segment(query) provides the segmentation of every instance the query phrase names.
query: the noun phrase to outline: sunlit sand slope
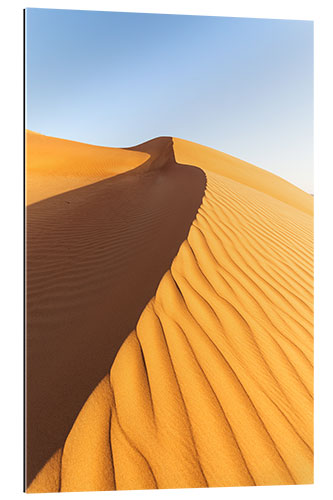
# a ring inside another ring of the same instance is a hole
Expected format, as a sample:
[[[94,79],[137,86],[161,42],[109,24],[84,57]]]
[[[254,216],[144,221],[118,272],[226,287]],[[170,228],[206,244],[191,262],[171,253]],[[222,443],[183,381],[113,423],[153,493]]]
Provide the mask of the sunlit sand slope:
[[[49,491],[66,491],[290,484],[312,483],[313,478],[313,384],[312,217],[307,214],[307,207],[301,210],[286,202],[285,192],[269,195],[270,187],[264,184],[257,190],[230,177],[219,175],[206,169],[207,184],[204,198],[189,232],[170,268],[163,277],[155,295],[145,308],[135,329],[124,342],[113,363],[109,377],[105,377],[87,401],[68,436],[64,448],[53,457],[51,474],[49,462],[32,483],[30,491],[40,491],[48,483]]]
[[[173,138],[174,144],[175,158],[177,162],[193,165],[209,171],[217,173],[256,189],[307,213],[313,215],[313,200],[311,196],[287,181],[271,173],[232,156],[217,150],[177,138]]]

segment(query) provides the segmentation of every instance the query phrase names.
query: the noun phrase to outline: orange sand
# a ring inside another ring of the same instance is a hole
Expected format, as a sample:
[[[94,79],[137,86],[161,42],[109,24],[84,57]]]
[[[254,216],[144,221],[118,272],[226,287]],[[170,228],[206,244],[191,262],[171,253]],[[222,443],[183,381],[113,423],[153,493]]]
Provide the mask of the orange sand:
[[[147,151],[148,159],[140,166],[127,172],[30,204],[27,208],[27,418],[27,482],[29,483],[45,463],[64,442],[79,412],[89,395],[108,371],[120,346],[136,324],[145,306],[154,295],[161,279],[170,266],[194,219],[203,197],[206,181],[204,173],[197,167],[175,164],[171,138],[159,138],[138,147]],[[108,161],[112,163],[114,154],[120,154],[110,147]],[[63,181],[74,168],[69,161]],[[136,148],[128,154],[137,155]]]
[[[26,163],[27,167],[26,184],[26,193],[27,205],[37,202],[55,195],[59,194],[109,178],[135,168],[139,166],[149,158],[149,153],[129,151],[125,149],[101,147],[46,136],[30,131],[26,131]]]
[[[205,171],[213,172],[233,180],[267,194],[271,196],[313,216],[313,198],[309,195],[287,181],[267,171],[261,169],[251,164],[222,152],[194,143],[177,138],[173,138],[174,144],[175,158],[177,162],[184,163],[200,167]]]
[[[168,488],[251,485],[304,484],[313,482],[313,258],[312,197],[282,179],[222,153],[174,138],[175,161],[198,166],[206,173],[207,182],[204,197],[188,233],[171,265],[160,281],[156,293],[143,310],[135,328],[122,345],[107,375],[90,395],[77,418],[62,448],[53,455],[28,488],[28,492]]]

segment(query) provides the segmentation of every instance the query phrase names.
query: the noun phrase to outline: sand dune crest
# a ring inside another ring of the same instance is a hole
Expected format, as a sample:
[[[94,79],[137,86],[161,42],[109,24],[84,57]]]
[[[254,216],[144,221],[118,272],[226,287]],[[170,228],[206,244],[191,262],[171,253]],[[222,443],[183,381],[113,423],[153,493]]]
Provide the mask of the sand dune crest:
[[[148,159],[140,166],[130,171],[29,205],[27,209],[27,405],[27,478],[28,484],[52,454],[62,446],[81,408],[91,392],[108,371],[121,344],[135,326],[144,307],[154,294],[160,280],[169,267],[188,231],[201,202],[206,182],[204,173],[195,167],[176,164],[173,156],[172,139],[160,138],[139,147],[147,152],[127,151],[131,155],[147,155]],[[109,148],[109,163],[119,161],[113,158],[114,150]],[[70,162],[66,170],[77,169]]]

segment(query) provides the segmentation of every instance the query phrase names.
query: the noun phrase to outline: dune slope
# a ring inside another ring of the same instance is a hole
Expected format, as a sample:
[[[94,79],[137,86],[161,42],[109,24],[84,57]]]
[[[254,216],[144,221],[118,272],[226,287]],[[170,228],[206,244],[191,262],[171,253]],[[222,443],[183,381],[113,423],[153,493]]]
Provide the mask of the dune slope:
[[[26,201],[28,205],[56,195],[100,181],[136,168],[149,159],[150,155],[142,150],[137,152],[126,149],[102,147],[51,137],[27,130],[26,135]]]
[[[255,166],[249,163],[217,150],[177,138],[173,139],[174,144],[175,158],[177,162],[193,165],[229,178],[267,194],[294,207],[313,216],[313,200],[311,196],[287,181],[269,172]]]
[[[110,374],[104,378],[88,399],[75,422],[64,445],[38,474],[28,491],[68,491],[288,484],[304,484],[313,482],[313,274],[311,198],[295,188],[297,195],[291,200],[293,189],[286,195],[284,181],[272,188],[269,184],[271,177],[257,169],[258,190],[239,164],[233,180],[234,164],[225,164],[222,176],[216,173],[217,163],[209,160],[209,150],[204,169],[207,179],[205,195],[187,236],[160,282],[155,295],[145,307],[135,328],[122,345],[111,367]],[[192,145],[183,142],[183,160],[194,164]]]
[[[159,138],[139,147],[147,153],[129,150],[127,154],[149,156],[141,166],[111,178],[60,194],[30,205],[27,209],[27,236],[26,259],[27,274],[26,401],[27,423],[27,480],[28,484],[53,453],[62,446],[75,419],[86,399],[107,372],[121,344],[135,326],[144,307],[154,294],[160,280],[169,267],[188,231],[201,202],[206,182],[204,173],[195,167],[175,164],[171,138]],[[77,166],[68,162],[66,175]],[[111,158],[115,150],[109,149],[110,162],[117,161]],[[50,170],[47,176],[49,183],[52,178]]]

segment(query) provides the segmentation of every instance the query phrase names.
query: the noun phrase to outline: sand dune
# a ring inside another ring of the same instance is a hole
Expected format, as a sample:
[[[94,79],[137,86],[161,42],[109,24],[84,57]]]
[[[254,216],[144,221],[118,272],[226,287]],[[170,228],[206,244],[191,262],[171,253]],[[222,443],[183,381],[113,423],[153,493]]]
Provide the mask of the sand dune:
[[[123,343],[112,364],[109,375],[105,376],[87,400],[67,437],[65,444],[58,449],[33,481],[28,491],[68,491],[288,484],[304,484],[313,482],[313,312],[312,197],[273,175],[216,151],[175,138],[173,144],[176,161],[199,166],[206,175],[205,192],[175,256],[161,278],[154,296],[148,301],[133,330]],[[155,140],[151,156],[156,160],[163,155]],[[117,315],[108,318],[111,330]],[[166,216],[176,218],[180,215],[176,210]],[[174,169],[191,168],[175,164]],[[46,384],[48,390],[53,391],[52,384]],[[80,341],[85,342],[86,330]],[[149,171],[153,162],[145,166]]]
[[[149,158],[140,167],[114,177],[58,195],[28,206],[27,211],[27,481],[29,482],[48,459],[63,443],[77,415],[88,396],[107,372],[122,342],[135,326],[144,307],[154,294],[160,280],[169,267],[188,231],[200,205],[206,182],[204,173],[195,167],[175,165],[171,139],[161,137],[142,146],[148,153],[128,152],[133,155],[144,154]],[[114,150],[110,149],[109,154],[111,164]],[[69,162],[67,173],[73,168]]]

